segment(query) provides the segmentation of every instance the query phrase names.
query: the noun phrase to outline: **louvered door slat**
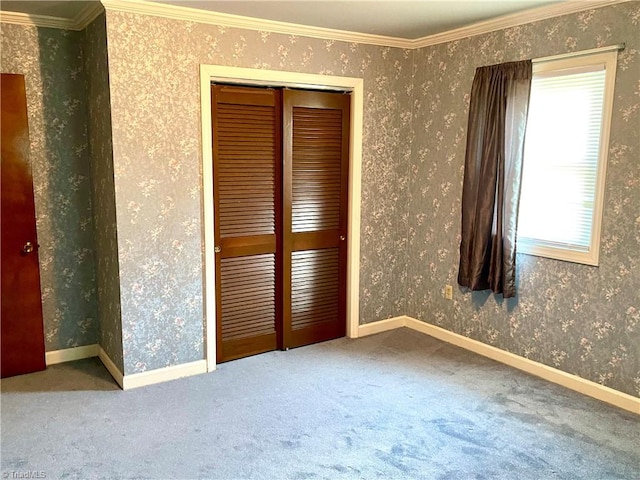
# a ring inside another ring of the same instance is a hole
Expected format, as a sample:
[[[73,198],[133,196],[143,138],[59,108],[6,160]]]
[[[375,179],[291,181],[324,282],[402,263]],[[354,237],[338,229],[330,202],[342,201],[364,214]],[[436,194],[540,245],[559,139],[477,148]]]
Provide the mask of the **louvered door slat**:
[[[277,266],[280,253],[276,249],[276,235],[281,229],[280,214],[277,208],[281,201],[281,173],[280,92],[257,88],[214,86],[213,91],[214,183],[216,238],[220,251],[216,256],[217,286],[218,362],[276,349],[279,327],[277,320],[280,316],[281,271]]]
[[[274,160],[277,154],[276,149],[278,143],[275,137],[276,131],[276,110],[273,105],[230,105],[219,102],[217,108],[216,126],[218,181],[220,238],[269,234],[275,234],[275,225],[276,165]],[[240,154],[248,161],[238,162],[234,159]],[[254,157],[256,153],[264,154],[258,158]],[[252,168],[259,165],[260,171]]]
[[[223,258],[221,262],[222,341],[264,334],[275,334],[275,254],[254,255],[259,268],[255,268],[250,262],[240,262],[235,258]],[[235,282],[228,281],[230,276]],[[233,320],[240,320],[240,325]]]
[[[340,204],[341,185],[342,121],[342,110],[335,110],[299,107],[294,106],[292,111],[293,125],[293,162],[292,166],[293,184],[292,207],[293,212],[292,225],[292,232],[302,232],[323,229],[338,229],[340,225],[340,210],[334,206]],[[314,208],[309,208],[311,203]]]

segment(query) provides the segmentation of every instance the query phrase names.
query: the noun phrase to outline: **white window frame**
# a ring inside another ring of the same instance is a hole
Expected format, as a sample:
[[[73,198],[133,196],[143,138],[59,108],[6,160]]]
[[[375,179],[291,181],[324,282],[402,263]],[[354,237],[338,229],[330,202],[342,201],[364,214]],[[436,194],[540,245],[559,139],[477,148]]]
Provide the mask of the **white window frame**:
[[[533,76],[539,73],[584,67],[596,65],[603,65],[605,69],[605,79],[602,122],[600,134],[599,154],[596,181],[592,225],[589,250],[585,252],[580,250],[542,245],[534,239],[517,239],[517,251],[521,253],[594,266],[599,266],[599,258],[605,190],[605,183],[614,95],[617,59],[617,50],[607,52],[543,61],[533,64]],[[524,157],[524,162],[528,161]]]

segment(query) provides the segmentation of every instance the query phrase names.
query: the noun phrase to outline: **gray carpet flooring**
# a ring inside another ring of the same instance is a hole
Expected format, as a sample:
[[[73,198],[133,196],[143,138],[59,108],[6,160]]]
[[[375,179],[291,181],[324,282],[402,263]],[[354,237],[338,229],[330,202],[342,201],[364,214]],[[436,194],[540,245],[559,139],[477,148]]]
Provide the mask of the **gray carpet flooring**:
[[[216,372],[123,392],[119,389],[96,358],[49,367],[47,371],[3,380],[1,402],[2,478],[55,478],[374,479],[640,479],[640,421],[639,417],[410,330],[402,329],[356,340],[342,339],[283,352],[274,352],[223,364]]]

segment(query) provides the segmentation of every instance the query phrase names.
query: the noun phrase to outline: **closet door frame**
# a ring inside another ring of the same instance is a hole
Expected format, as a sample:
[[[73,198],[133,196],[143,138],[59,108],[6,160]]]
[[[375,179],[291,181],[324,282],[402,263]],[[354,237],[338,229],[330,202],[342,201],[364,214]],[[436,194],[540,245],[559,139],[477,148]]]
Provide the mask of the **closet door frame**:
[[[363,79],[359,78],[309,74],[302,73],[210,65],[201,64],[200,69],[201,111],[202,131],[202,154],[204,245],[205,358],[207,363],[207,371],[216,370],[216,320],[215,316],[216,294],[214,224],[213,179],[211,83],[220,83],[336,91],[351,91],[351,107],[349,145],[349,192],[347,250],[346,315],[346,332],[349,339],[358,337],[359,317],[359,278],[360,232],[361,172],[362,158]]]

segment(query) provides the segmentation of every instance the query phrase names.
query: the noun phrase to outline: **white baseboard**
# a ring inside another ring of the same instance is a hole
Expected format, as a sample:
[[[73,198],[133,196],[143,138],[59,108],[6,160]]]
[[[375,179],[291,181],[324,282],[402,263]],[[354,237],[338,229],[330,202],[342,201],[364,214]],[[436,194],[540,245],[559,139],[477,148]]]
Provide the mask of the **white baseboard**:
[[[121,388],[123,388],[123,374],[120,370],[115,364],[104,350],[100,346],[99,348],[98,356],[107,370],[108,370],[111,375]]]
[[[640,414],[640,398],[630,395],[534,361],[466,337],[408,316],[400,316],[375,322],[359,325],[357,332],[357,338],[403,327],[407,327],[431,336],[544,379],[634,413]],[[207,372],[207,361],[203,360],[168,367],[130,375],[124,375],[99,345],[87,345],[68,349],[46,352],[46,364],[49,365],[98,356],[109,372],[123,390],[154,384]]]
[[[46,352],[45,357],[46,365],[51,365],[98,356],[98,351],[99,347],[96,343],[91,345],[88,345],[64,349]]]
[[[122,389],[123,383],[123,375],[118,368],[102,348],[97,344],[83,346],[47,352],[45,356],[47,366],[86,358],[99,357],[105,367]]]
[[[123,390],[154,384],[207,372],[206,360],[202,360],[168,367],[130,375],[124,375],[111,359],[107,353],[98,345],[91,345],[87,346],[49,352],[46,355],[46,359],[47,365],[97,356],[114,379]]]
[[[406,320],[408,317],[404,316],[400,316],[387,319],[360,325],[357,331],[357,337],[361,337],[374,334],[383,332],[406,326]]]
[[[640,398],[610,388],[529,359],[514,354],[416,319],[408,316],[403,316],[359,326],[359,336],[363,336],[381,332],[404,326],[465,349],[549,381],[631,412],[640,414]]]
[[[207,372],[207,363],[204,359],[184,364],[172,366],[124,376],[121,385],[124,390],[145,386],[177,379]]]

